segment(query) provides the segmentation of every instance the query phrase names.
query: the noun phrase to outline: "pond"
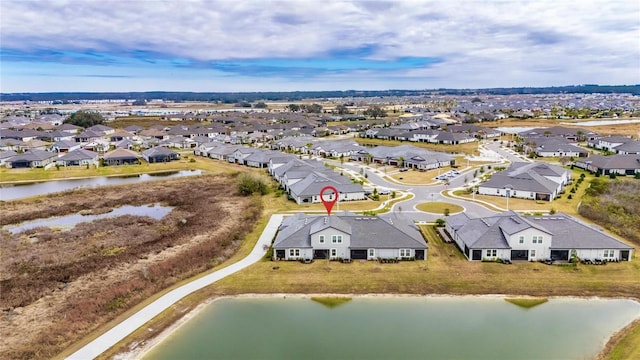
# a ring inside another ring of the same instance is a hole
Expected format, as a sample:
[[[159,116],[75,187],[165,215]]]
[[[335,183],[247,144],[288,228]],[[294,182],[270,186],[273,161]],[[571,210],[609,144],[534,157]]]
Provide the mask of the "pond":
[[[39,219],[28,221],[15,225],[7,225],[1,228],[15,234],[38,227],[51,227],[60,228],[64,230],[70,230],[78,224],[84,222],[88,222],[106,218],[126,215],[139,216],[147,216],[159,220],[172,211],[172,207],[167,207],[156,204],[152,205],[138,206],[125,205],[114,209],[107,213],[92,215],[75,214],[71,215],[56,217],[52,217],[44,219]]]
[[[629,300],[614,300],[559,298],[526,310],[496,297],[414,297],[380,298],[362,297],[335,308],[329,308],[308,299],[298,298],[223,298],[210,304],[147,353],[144,359],[198,359],[209,358],[232,359],[482,359],[574,359],[591,358],[599,352],[612,334],[640,316],[640,303]]]
[[[96,177],[90,178],[76,179],[54,180],[42,182],[38,182],[7,184],[0,185],[0,200],[5,201],[12,200],[74,189],[101,186],[127,184],[187,176],[198,175],[202,174],[202,170],[184,170],[178,171],[144,174],[140,174],[125,176]]]

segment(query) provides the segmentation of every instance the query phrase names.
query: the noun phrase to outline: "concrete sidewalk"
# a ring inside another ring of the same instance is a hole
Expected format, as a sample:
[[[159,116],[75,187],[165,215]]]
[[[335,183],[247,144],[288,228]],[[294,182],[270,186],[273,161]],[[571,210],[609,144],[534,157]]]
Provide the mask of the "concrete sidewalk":
[[[145,307],[71,355],[66,359],[93,359],[119,342],[182,298],[219,280],[243,269],[262,259],[271,243],[283,219],[283,215],[276,214],[271,217],[258,241],[250,254],[238,262],[200,278],[171,291]]]

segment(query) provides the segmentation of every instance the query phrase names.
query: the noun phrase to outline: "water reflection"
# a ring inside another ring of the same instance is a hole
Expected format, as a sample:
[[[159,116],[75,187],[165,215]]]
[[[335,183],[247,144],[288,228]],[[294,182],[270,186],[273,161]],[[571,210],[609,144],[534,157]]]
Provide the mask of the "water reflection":
[[[125,175],[121,176],[105,177],[99,177],[80,179],[56,180],[42,182],[7,184],[0,185],[0,200],[5,201],[46,194],[81,188],[89,188],[99,186],[116,185],[158,180],[203,174],[201,170],[184,170],[180,171],[166,172],[147,174]]]
[[[78,224],[84,222],[88,222],[101,219],[126,215],[139,216],[147,216],[159,220],[168,214],[172,209],[172,207],[162,206],[158,204],[151,205],[137,206],[125,205],[114,209],[107,213],[91,215],[76,214],[58,217],[52,217],[44,219],[38,219],[21,223],[16,225],[5,225],[3,229],[15,234],[39,227],[50,227],[61,228],[64,230],[70,230]]]

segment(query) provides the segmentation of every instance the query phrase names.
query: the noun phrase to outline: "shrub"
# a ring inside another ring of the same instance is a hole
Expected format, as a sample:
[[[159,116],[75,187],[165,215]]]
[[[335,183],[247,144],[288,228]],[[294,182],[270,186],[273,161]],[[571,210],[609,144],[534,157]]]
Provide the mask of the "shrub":
[[[439,218],[435,220],[435,223],[437,227],[444,227],[445,225],[445,220],[440,218]]]
[[[572,194],[569,194],[567,198],[570,199],[572,199]]]
[[[241,174],[238,178],[238,190],[240,194],[244,196],[248,196],[254,194],[266,195],[269,191],[269,186],[263,178],[249,174]]]
[[[449,216],[450,212],[450,209],[449,208],[445,208],[444,211],[444,216]]]
[[[609,178],[611,179],[615,179],[616,177],[616,173],[613,173],[613,172],[609,174]]]

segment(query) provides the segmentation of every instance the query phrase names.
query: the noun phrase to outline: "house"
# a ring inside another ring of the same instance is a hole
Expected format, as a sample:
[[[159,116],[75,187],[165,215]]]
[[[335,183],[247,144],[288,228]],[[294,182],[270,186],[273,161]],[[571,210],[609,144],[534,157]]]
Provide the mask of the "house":
[[[402,145],[394,147],[378,146],[374,148],[363,150],[351,155],[351,160],[362,161],[366,161],[371,160],[375,163],[399,166],[404,166],[422,170],[437,168],[452,165],[456,162],[454,157],[445,153],[435,152],[409,145]]]
[[[526,143],[535,143],[535,147],[534,150],[537,156],[542,157],[573,157],[575,158],[588,156],[588,151],[584,149],[569,143],[563,138],[552,138],[543,137],[539,138],[528,138]]]
[[[549,201],[552,201],[561,192],[563,187],[568,183],[571,177],[571,171],[558,166],[539,162],[531,163],[517,162],[512,164],[509,168],[503,171],[493,174],[489,180],[479,185],[478,190],[478,194],[485,195],[500,196]]]
[[[102,135],[110,135],[114,133],[115,129],[112,128],[104,125],[98,124],[90,127],[85,130],[101,134]]]
[[[554,127],[542,128],[536,128],[518,133],[518,136],[525,138],[530,137],[552,137],[563,138],[569,141],[576,142],[587,140],[587,141],[591,141],[597,138],[599,134],[580,128],[568,128],[560,126],[552,126]]]
[[[12,168],[41,168],[53,163],[57,157],[57,154],[48,151],[42,150],[30,150],[23,153],[24,154],[19,154],[6,160],[7,167]]]
[[[0,151],[4,151],[13,150],[13,151],[24,150],[27,148],[27,144],[24,141],[15,139],[0,139]]]
[[[0,150],[0,166],[5,166],[8,159],[9,159],[19,154],[15,151],[11,150]]]
[[[57,130],[61,132],[64,132],[70,134],[77,134],[80,130],[81,132],[82,128],[78,126],[72,124],[66,123],[64,123],[58,127]]]
[[[65,166],[99,166],[99,154],[95,152],[87,150],[81,149],[77,149],[69,152],[63,155],[56,160],[56,165]]]
[[[624,144],[631,143],[635,149],[637,145],[636,141],[629,137],[619,136],[610,136],[606,137],[603,137],[588,141],[587,146],[606,151],[617,152],[616,149]]]
[[[514,212],[506,212],[502,214],[483,218],[471,218],[465,213],[460,213],[447,218],[445,228],[446,232],[470,261],[505,259],[513,261],[519,260],[530,261],[549,259],[560,261],[569,261],[573,255],[581,259],[599,259],[612,261],[630,261],[632,257],[632,247],[591,226],[585,224],[566,214],[557,214],[545,216],[524,216]]]
[[[344,212],[337,215],[329,216],[316,216],[300,214],[285,218],[282,223],[273,245],[274,260],[309,260],[313,259],[348,260],[367,260],[388,259],[409,260],[407,259],[426,260],[427,254],[427,245],[421,234],[415,225],[406,219],[395,216],[387,218],[357,215],[352,213]]]
[[[103,157],[103,164],[111,166],[112,165],[139,164],[140,163],[139,159],[140,155],[133,151],[127,149],[121,148],[117,148],[110,152],[106,153]]]
[[[250,167],[261,168],[267,168],[272,158],[282,156],[282,154],[278,152],[267,150],[259,150],[247,156],[244,160],[245,164]]]
[[[171,149],[161,146],[157,146],[159,147],[154,147],[146,150],[142,152],[142,156],[147,162],[152,163],[165,162],[169,162],[174,160],[178,160],[180,157],[179,153]]]
[[[333,172],[322,172],[315,171],[311,172],[307,172],[303,178],[287,187],[290,198],[294,200],[297,204],[310,203],[318,203],[322,202],[320,195],[321,190],[326,186],[331,186],[335,187],[339,194],[339,201],[345,201],[362,200],[366,199],[365,193],[362,185],[358,184],[352,183],[349,178],[345,177]],[[333,195],[325,196],[325,200],[332,200]]]
[[[577,160],[574,164],[574,166],[597,174],[608,175],[615,173],[617,175],[635,175],[640,173],[640,155],[628,154],[616,154],[611,156],[597,155],[593,155],[587,158]]]
[[[81,148],[81,144],[73,141],[65,140],[60,140],[51,145],[50,150],[54,152],[61,153],[67,153]]]
[[[84,143],[91,142],[95,142],[100,140],[104,140],[104,134],[100,132],[96,132],[91,130],[86,130],[83,132],[75,136],[75,141],[78,142]]]
[[[239,145],[220,145],[208,151],[208,157],[219,160],[228,161],[233,155],[236,150],[242,146]]]
[[[229,156],[228,161],[234,163],[240,164],[242,165],[246,165],[245,160],[248,157],[257,151],[258,151],[258,149],[246,147],[242,146],[243,147],[239,147]]]

